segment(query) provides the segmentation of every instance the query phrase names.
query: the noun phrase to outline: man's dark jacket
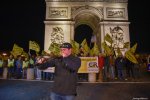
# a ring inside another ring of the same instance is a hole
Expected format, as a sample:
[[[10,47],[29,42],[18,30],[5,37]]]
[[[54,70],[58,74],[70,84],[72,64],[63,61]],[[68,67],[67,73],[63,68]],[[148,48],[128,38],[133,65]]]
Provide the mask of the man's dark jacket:
[[[45,69],[49,67],[55,67],[55,71],[54,86],[52,91],[59,94],[64,95],[76,95],[76,87],[77,83],[76,85],[78,75],[77,74],[79,68],[81,64],[81,62],[80,58],[76,57],[75,57],[72,55],[71,55],[67,57],[62,57],[51,59],[44,63],[39,65],[38,66],[39,69]]]

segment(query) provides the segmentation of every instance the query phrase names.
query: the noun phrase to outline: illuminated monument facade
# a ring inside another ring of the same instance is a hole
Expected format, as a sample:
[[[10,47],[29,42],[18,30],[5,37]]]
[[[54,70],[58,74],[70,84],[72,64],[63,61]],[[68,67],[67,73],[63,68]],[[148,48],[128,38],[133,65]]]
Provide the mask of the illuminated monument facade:
[[[96,36],[96,41],[100,49],[101,47],[102,42],[104,42],[104,36],[108,33],[112,38],[114,42],[113,43],[114,47],[116,47],[123,48],[123,44],[126,42],[130,42],[129,33],[128,11],[127,8],[128,4],[128,0],[45,0],[46,2],[46,18],[44,22],[45,24],[45,33],[44,50],[47,51],[49,47],[52,42],[59,43],[66,42],[70,42],[70,40],[74,40],[75,32],[75,28],[81,25],[88,25],[93,31],[93,35]]]

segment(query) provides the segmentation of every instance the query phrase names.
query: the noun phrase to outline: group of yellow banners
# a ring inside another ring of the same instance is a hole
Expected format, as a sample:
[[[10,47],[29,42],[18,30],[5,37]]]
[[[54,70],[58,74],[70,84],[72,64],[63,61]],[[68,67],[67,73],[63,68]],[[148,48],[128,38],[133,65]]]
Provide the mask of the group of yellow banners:
[[[92,49],[91,49],[88,47],[86,39],[84,39],[81,44],[80,44],[73,40],[71,40],[72,48],[73,46],[72,52],[74,55],[78,55],[80,52],[80,51],[82,47],[82,52],[84,57],[89,56],[98,56],[100,52],[100,50],[97,45],[95,41],[94,44],[94,45]],[[121,48],[113,49],[115,48],[111,46],[113,45],[109,45],[106,43],[108,43],[112,44],[113,42],[113,41],[110,35],[108,34],[106,34],[104,38],[104,42],[102,43],[102,47],[104,50],[104,54],[107,55],[115,55],[116,57],[115,53],[116,51],[117,55],[122,55],[122,53],[120,49]],[[137,47],[137,43],[133,45],[134,46],[129,49],[129,47],[130,43],[129,42],[125,42],[127,43],[124,43],[124,48],[127,48],[128,49],[125,53],[125,57],[130,60],[130,61],[134,63],[138,63],[138,62],[135,56],[135,52]],[[25,55],[23,56],[28,57],[28,53],[27,53],[22,49],[24,48],[22,48],[16,44],[14,44],[12,51],[10,53],[15,57],[17,57],[19,55]],[[49,51],[55,55],[55,56],[59,56],[60,48],[59,50],[60,44],[55,43],[51,43],[49,49]],[[40,49],[40,48],[39,44],[34,41],[29,41],[29,50],[35,50],[38,55],[39,55]],[[44,51],[42,51],[41,55],[45,55],[47,53]]]

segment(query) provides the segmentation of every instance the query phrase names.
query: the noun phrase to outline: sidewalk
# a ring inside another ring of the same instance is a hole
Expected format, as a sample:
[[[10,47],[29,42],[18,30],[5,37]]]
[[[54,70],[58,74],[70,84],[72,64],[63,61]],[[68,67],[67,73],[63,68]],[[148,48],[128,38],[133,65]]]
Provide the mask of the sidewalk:
[[[114,83],[118,82],[116,83],[121,82],[119,83],[128,82],[150,82],[150,72],[147,71],[146,68],[142,68],[140,72],[140,77],[135,79],[133,78],[129,78],[122,80],[117,79],[111,80],[110,79],[100,82],[95,81],[97,82],[89,82],[86,80],[87,81],[83,80],[79,80],[78,83],[107,83],[107,82],[111,83],[115,82]],[[16,79],[12,78],[7,80],[19,80],[32,81],[43,81],[52,82],[54,81],[48,80],[39,80],[33,79],[35,80],[21,79]],[[0,78],[0,79],[4,79],[1,75]]]
[[[93,83],[95,84],[87,83],[79,83],[77,86],[77,94],[78,94],[75,100],[149,100],[150,98],[150,92],[149,94],[150,87],[149,83],[144,83],[146,82],[141,83],[131,82],[133,83],[125,82],[120,83],[112,82],[103,82],[101,83]],[[25,80],[22,81],[21,79],[17,80],[4,80],[0,79],[0,100],[50,100],[49,96],[52,88],[53,86],[53,82],[48,81],[44,81],[32,80],[31,81]],[[139,99],[134,99],[134,98],[138,98]],[[143,98],[145,99],[140,99]]]
[[[109,80],[100,82],[95,81],[97,82],[80,81],[77,82],[80,83],[122,83],[135,82],[143,82],[150,83],[150,72],[142,72],[139,78],[135,79],[131,78],[129,78],[126,80],[121,80],[117,79],[113,80]],[[17,80],[30,81],[41,81],[48,82],[52,82],[54,81],[48,80],[39,80],[33,79],[35,80],[21,79],[16,79],[12,78],[10,79],[5,79],[7,80]],[[0,79],[4,79],[5,78],[0,77]]]

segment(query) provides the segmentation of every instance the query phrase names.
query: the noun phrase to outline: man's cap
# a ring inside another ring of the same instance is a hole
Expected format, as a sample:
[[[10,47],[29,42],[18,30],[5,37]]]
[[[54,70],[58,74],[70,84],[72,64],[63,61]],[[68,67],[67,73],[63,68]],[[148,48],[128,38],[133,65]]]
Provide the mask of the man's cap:
[[[64,43],[59,47],[62,48],[72,48],[72,45],[70,43],[66,42]]]

